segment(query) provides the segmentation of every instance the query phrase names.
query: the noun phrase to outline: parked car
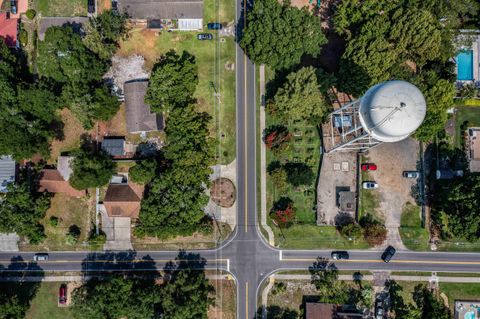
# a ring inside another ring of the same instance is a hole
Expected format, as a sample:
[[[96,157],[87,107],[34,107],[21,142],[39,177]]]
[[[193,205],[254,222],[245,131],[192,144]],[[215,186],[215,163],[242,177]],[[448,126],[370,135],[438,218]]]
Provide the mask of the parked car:
[[[409,178],[417,178],[419,177],[419,173],[416,171],[403,171],[402,175],[404,176],[402,177]]]
[[[62,305],[66,304],[67,298],[66,299],[67,293],[67,288],[66,284],[62,284],[59,289],[58,300],[59,304],[63,304]]]
[[[349,255],[347,251],[333,251],[331,254],[331,258],[334,260],[347,260],[349,259]]]
[[[118,12],[118,1],[116,0],[112,0],[111,5],[111,10],[117,12]]]
[[[197,37],[198,40],[211,40],[213,39],[213,35],[209,33],[201,33],[203,34],[198,34]]]
[[[383,253],[381,257],[382,260],[386,263],[388,263],[392,258],[396,252],[396,249],[392,246],[388,246]]]
[[[36,261],[47,261],[48,259],[48,253],[37,253],[33,256],[33,260]]]
[[[223,27],[221,23],[216,22],[214,23],[209,23],[207,24],[207,28],[210,30],[219,30],[223,28],[221,27]]]
[[[92,13],[91,14],[95,13],[95,0],[88,0],[87,7],[87,8],[88,13]]]
[[[379,184],[374,181],[367,181],[362,183],[362,187],[365,189],[377,189]]]
[[[361,170],[364,171],[373,171],[377,170],[377,165],[372,163],[365,163],[361,165]]]

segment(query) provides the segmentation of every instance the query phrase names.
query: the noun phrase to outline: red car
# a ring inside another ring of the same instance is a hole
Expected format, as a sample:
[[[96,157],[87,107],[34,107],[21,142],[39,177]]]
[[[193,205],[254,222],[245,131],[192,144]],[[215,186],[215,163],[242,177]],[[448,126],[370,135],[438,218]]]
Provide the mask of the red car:
[[[67,289],[66,284],[62,284],[59,289],[59,293],[58,297],[59,299],[59,304],[63,304],[62,305],[66,304],[67,299],[66,297],[67,293]]]
[[[373,171],[377,170],[377,166],[375,164],[371,163],[365,163],[361,165],[361,170],[364,171]]]

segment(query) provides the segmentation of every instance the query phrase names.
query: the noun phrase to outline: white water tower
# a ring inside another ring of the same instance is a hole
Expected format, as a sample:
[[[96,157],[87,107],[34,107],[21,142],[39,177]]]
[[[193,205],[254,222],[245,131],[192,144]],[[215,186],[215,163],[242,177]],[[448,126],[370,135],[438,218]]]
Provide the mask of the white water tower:
[[[426,101],[420,90],[414,85],[406,81],[395,80],[380,83],[372,87],[360,98],[341,107],[330,114],[328,125],[323,127],[324,133],[324,144],[326,152],[341,151],[363,151],[384,142],[396,142],[404,139],[411,135],[423,122],[426,112]]]

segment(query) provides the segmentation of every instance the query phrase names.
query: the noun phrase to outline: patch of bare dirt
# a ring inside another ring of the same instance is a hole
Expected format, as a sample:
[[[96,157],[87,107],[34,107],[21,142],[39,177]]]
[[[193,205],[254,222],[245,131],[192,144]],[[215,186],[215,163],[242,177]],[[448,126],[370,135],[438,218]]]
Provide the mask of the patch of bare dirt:
[[[213,202],[214,202],[221,207],[228,208],[234,205],[235,199],[235,187],[232,181],[226,178],[220,178],[213,181],[210,191],[210,195]]]

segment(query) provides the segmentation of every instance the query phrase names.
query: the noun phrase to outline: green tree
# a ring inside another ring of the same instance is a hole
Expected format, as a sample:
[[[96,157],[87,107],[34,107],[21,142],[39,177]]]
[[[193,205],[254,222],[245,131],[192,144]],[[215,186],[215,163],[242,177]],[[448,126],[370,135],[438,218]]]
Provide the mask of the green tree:
[[[69,181],[73,187],[80,190],[92,187],[98,187],[106,185],[116,170],[116,164],[112,161],[111,157],[102,150],[98,150],[95,144],[86,141],[79,150],[75,152],[72,167],[73,173]]]
[[[424,285],[417,285],[414,290],[413,297],[417,306],[417,308],[421,310],[421,318],[449,319],[451,316],[450,310],[445,305],[443,301],[439,298],[428,288]]]
[[[314,123],[322,120],[327,110],[327,104],[319,88],[316,72],[313,67],[305,67],[288,75],[284,86],[279,89],[271,103],[269,103],[269,109],[270,113],[274,114],[284,122],[291,120],[307,120]]]
[[[387,230],[384,225],[376,220],[370,215],[366,215],[360,220],[360,224],[363,229],[363,235],[368,244],[373,246],[377,245],[381,245],[385,240],[387,235]]]
[[[38,71],[40,76],[50,78],[60,83],[87,83],[100,80],[107,69],[107,64],[102,61],[83,44],[80,36],[73,31],[72,27],[68,26],[60,27],[54,26],[47,29],[44,41],[40,41],[38,47],[38,56],[37,61]]]
[[[291,135],[289,132],[287,127],[282,125],[272,125],[264,129],[263,136],[265,137],[263,138],[267,148],[273,150],[277,150],[281,148],[291,139]]]
[[[16,185],[11,184],[7,186],[9,190],[3,196],[0,206],[0,232],[16,232],[18,235],[26,237],[31,244],[38,244],[45,238],[44,227],[38,222],[45,217],[46,212],[50,205],[50,201],[49,196],[45,193],[36,193],[36,190],[32,189],[27,181],[23,180]]]
[[[147,92],[144,100],[150,105],[153,111],[158,112],[170,112],[173,107],[184,105],[192,101],[192,97],[198,83],[197,67],[195,61],[195,57],[191,55],[187,52],[183,51],[181,56],[174,51],[168,51],[155,65],[150,78]]]
[[[152,158],[148,158],[137,162],[136,165],[129,170],[129,175],[132,181],[136,183],[147,184],[155,177],[157,168],[157,163],[156,159]]]
[[[151,282],[117,275],[103,280],[95,278],[88,281],[80,287],[74,290],[72,297],[72,313],[76,319],[84,319],[125,318],[134,319],[155,318],[155,305],[159,303],[160,299],[160,289]]]
[[[319,18],[313,15],[305,8],[301,10],[291,6],[289,1],[280,2],[275,0],[255,1],[253,7],[247,16],[247,22],[239,45],[244,49],[248,56],[257,64],[265,64],[274,69],[287,69],[299,63],[302,56],[304,55],[319,56],[322,45],[326,43],[326,38],[322,32]]]
[[[126,24],[127,15],[124,13],[119,13],[111,10],[107,10],[95,17],[91,17],[85,25],[85,31],[86,35],[84,36],[83,41],[87,48],[98,55],[102,60],[110,60],[113,55],[116,51],[119,45],[119,40],[125,38],[128,30]]]
[[[309,269],[311,276],[311,282],[317,289],[321,302],[343,304],[348,301],[348,291],[341,281],[338,280],[338,271],[335,265],[325,258],[318,257],[316,262]]]
[[[109,93],[109,89],[105,85],[98,86],[96,85],[90,86],[86,84],[68,84],[63,87],[62,96],[63,101],[67,104],[69,108],[85,129],[89,129],[93,128],[94,121],[99,120],[106,121],[110,119],[115,115],[119,108],[119,102],[117,98]]]
[[[314,180],[314,175],[311,168],[307,164],[303,163],[295,163],[291,162],[284,165],[284,168],[287,174],[287,180],[291,185],[295,187],[303,185],[311,185]]]

